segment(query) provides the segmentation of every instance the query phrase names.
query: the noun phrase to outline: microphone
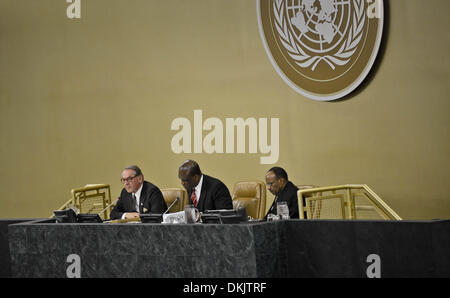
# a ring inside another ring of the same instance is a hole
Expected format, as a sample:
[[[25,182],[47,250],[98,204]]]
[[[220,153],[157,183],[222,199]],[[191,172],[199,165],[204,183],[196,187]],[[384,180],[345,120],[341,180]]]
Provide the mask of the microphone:
[[[69,204],[67,208],[68,209],[72,210],[77,216],[79,214],[79,210],[78,209],[75,205]]]
[[[105,208],[98,213],[98,215],[99,215],[112,206],[112,205],[117,203],[119,199],[118,197],[115,201],[110,204]]]
[[[179,201],[179,197],[176,197],[176,198],[168,208],[163,214],[166,214],[171,208],[175,203]]]

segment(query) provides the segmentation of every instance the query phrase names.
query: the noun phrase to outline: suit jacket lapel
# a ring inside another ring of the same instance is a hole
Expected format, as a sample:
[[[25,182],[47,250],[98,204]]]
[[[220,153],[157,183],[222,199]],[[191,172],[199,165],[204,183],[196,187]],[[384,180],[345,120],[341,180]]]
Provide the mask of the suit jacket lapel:
[[[123,202],[125,210],[133,210],[131,209],[133,204],[132,201],[133,201],[132,198],[132,193],[129,193],[127,191],[124,197],[124,202]],[[130,211],[125,211],[128,212]]]
[[[189,204],[193,204],[192,199],[191,201],[192,190],[187,190],[188,194],[188,200]]]
[[[207,187],[209,186],[208,183],[207,176],[205,175],[203,175],[203,179],[201,192],[199,202],[197,209],[202,210],[204,209],[206,198],[208,191],[209,188]]]
[[[143,213],[143,208],[144,204],[147,199],[147,190],[145,182],[144,183],[141,192],[139,200],[139,213]]]

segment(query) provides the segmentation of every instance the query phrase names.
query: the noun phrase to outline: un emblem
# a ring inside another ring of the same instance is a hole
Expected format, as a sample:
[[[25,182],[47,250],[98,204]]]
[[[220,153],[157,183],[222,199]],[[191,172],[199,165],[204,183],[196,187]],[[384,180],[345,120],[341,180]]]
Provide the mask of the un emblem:
[[[267,54],[278,73],[288,85],[301,94],[315,100],[328,101],[340,98],[350,93],[362,82],[369,72],[375,60],[381,42],[383,26],[383,4],[381,0],[258,0],[257,4],[259,29]],[[376,3],[377,14],[370,13],[370,2]]]

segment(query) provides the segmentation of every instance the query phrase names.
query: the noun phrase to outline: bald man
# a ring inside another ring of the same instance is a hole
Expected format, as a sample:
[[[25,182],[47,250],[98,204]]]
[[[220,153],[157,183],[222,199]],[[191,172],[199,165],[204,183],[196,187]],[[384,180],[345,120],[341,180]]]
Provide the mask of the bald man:
[[[202,174],[198,163],[192,160],[187,160],[179,167],[178,176],[183,186],[187,191],[190,199],[190,203],[194,205],[201,212],[208,210],[233,209],[232,199],[228,188],[219,180],[215,178]]]

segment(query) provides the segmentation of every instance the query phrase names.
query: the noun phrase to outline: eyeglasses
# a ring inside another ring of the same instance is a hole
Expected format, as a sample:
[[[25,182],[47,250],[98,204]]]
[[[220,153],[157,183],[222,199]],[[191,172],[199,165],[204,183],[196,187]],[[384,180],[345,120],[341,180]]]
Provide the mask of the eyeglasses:
[[[275,180],[275,181],[267,183],[266,182],[267,187],[270,187],[278,182],[278,180]]]
[[[122,178],[119,180],[123,183],[128,182],[130,182],[136,177],[138,176],[136,175],[131,177],[126,178]]]

